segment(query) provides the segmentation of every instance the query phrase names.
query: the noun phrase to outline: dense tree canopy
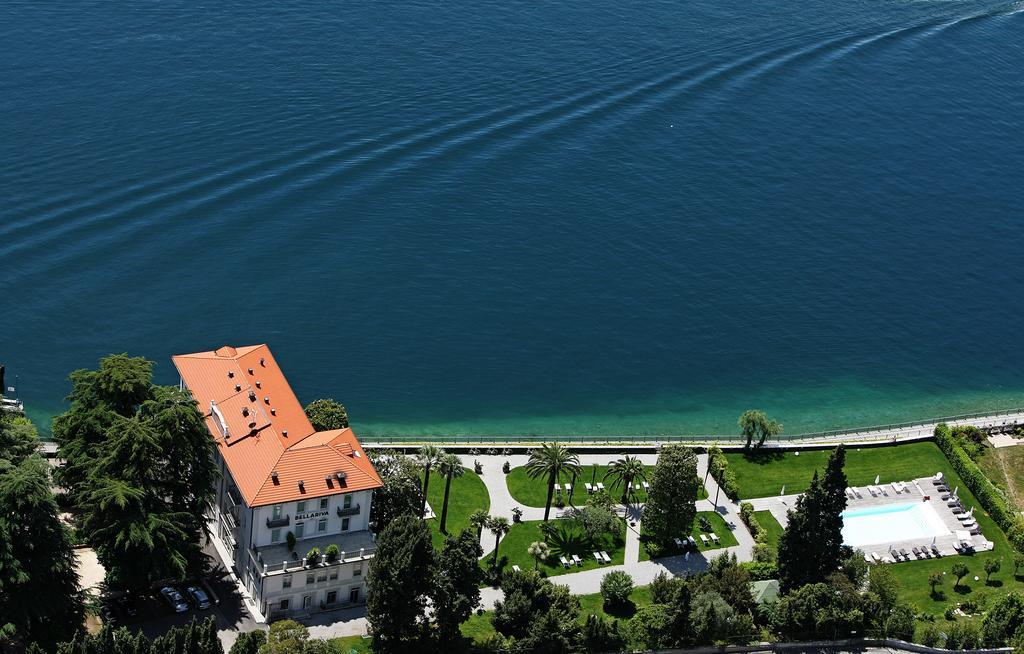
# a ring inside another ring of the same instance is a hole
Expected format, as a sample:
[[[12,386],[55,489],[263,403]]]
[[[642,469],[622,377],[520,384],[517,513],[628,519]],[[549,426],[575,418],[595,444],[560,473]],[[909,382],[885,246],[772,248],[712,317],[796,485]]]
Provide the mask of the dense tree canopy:
[[[121,354],[102,358],[98,370],[78,370],[71,374],[70,410],[54,419],[54,433],[65,461],[58,474],[75,506],[81,534],[95,550],[107,573],[107,585],[113,588],[140,589],[155,580],[169,577],[182,578],[205,565],[198,538],[206,529],[204,514],[213,496],[217,473],[213,457],[215,445],[192,398],[176,387],[163,387],[152,384],[152,362]]]
[[[372,646],[375,654],[394,654],[403,650],[422,636],[426,603],[432,589],[432,575],[434,559],[430,530],[422,520],[414,516],[406,515],[393,520],[378,536],[376,550],[367,578],[367,618],[372,627]]]
[[[49,648],[60,641],[70,639],[80,630],[84,615],[82,598],[69,529],[60,521],[58,505],[52,492],[48,465],[36,451],[38,444],[34,427],[23,419],[16,419],[0,410],[0,503],[0,646],[6,640],[15,640],[23,643],[36,642]]]
[[[421,486],[418,466],[411,458],[398,452],[384,451],[372,451],[367,454],[381,478],[383,485],[374,491],[370,519],[375,532],[381,532],[393,521],[402,516],[417,516],[421,500]]]
[[[689,536],[696,514],[696,502],[700,484],[697,474],[697,458],[693,451],[680,445],[667,445],[662,448],[650,482],[647,502],[644,508],[642,525],[645,532],[656,542],[662,544],[670,543],[673,538]]]
[[[430,593],[438,639],[444,651],[461,641],[460,625],[469,619],[480,600],[479,585],[482,579],[482,572],[478,560],[483,554],[479,539],[471,529],[465,529],[457,536],[447,536],[442,550],[438,553],[433,583]]]
[[[307,417],[316,431],[325,431],[349,428],[349,418],[345,406],[332,399],[317,399],[307,405],[304,409]]]

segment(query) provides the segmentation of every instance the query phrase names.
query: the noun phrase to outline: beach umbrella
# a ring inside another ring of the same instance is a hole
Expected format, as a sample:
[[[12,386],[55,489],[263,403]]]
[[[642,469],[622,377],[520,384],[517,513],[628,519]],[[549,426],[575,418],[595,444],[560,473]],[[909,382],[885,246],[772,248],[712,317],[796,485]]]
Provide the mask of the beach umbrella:
[[[874,484],[877,485],[880,483],[880,475],[876,475],[876,477],[874,481]]]
[[[780,491],[780,496],[786,495],[785,494],[785,485],[783,485]]]

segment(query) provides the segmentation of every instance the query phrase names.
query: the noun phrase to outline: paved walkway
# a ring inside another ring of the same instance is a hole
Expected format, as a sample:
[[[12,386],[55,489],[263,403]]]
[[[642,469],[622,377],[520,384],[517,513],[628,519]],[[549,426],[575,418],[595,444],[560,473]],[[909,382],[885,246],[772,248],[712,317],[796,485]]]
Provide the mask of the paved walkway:
[[[709,558],[717,557],[724,552],[734,553],[740,562],[751,560],[754,540],[739,517],[738,503],[733,503],[721,492],[717,508],[713,502],[719,490],[714,480],[709,475],[706,482],[709,499],[697,501],[697,511],[717,511],[731,528],[738,542],[736,546],[703,551],[685,556],[664,557],[653,561],[639,561],[642,506],[629,506],[624,561],[622,565],[610,566],[550,577],[551,582],[568,587],[573,594],[590,594],[599,592],[601,580],[609,571],[622,570],[632,575],[635,585],[650,584],[661,571],[676,576],[696,573],[707,568]],[[544,507],[526,507],[515,501],[509,492],[502,466],[507,460],[513,468],[525,465],[528,459],[526,455],[497,456],[489,455],[462,455],[463,464],[471,469],[475,460],[481,461],[482,469],[481,478],[488,490],[491,500],[490,515],[501,515],[511,519],[513,508],[517,507],[523,510],[523,520],[543,520]],[[612,453],[598,454],[580,454],[580,464],[584,467],[593,464],[607,464],[618,456]],[[495,602],[503,597],[501,589],[485,588],[482,592],[481,602],[484,609],[492,609]],[[698,475],[702,480],[707,470],[707,455],[698,455]],[[493,536],[485,531],[481,538],[485,552],[493,549]],[[644,464],[653,465],[657,459],[657,454],[639,454],[639,458]],[[552,507],[551,518],[559,516],[567,510]]]

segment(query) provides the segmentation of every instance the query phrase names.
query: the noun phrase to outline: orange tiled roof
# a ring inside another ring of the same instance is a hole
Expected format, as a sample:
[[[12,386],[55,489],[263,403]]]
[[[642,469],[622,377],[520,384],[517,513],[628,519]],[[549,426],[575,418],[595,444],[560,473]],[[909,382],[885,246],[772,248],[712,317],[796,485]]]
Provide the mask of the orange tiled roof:
[[[197,403],[239,490],[249,506],[260,506],[380,487],[381,481],[351,429],[315,432],[266,344],[236,348],[225,346],[214,351],[174,356],[172,360]],[[344,471],[344,481],[339,482],[337,475]]]

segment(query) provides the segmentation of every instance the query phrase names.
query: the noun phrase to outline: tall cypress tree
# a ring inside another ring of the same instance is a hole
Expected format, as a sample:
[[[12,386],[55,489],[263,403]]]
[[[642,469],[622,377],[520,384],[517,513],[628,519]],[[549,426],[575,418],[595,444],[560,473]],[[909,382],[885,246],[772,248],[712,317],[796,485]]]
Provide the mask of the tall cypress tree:
[[[647,502],[644,508],[642,525],[645,532],[658,542],[664,544],[670,543],[673,537],[685,537],[690,533],[696,514],[696,503],[700,481],[697,475],[697,458],[693,451],[680,445],[668,445],[661,449],[650,483]]]
[[[482,571],[479,565],[479,559],[483,554],[479,539],[471,529],[465,529],[457,537],[449,536],[438,556],[431,593],[434,619],[437,625],[437,636],[443,649],[454,646],[461,641],[460,625],[469,619],[480,600],[479,584],[482,578]]]
[[[842,559],[842,512],[846,506],[845,449],[839,445],[829,458],[824,479],[820,479],[816,470],[808,490],[797,498],[795,507],[788,512],[788,524],[779,542],[778,551],[778,563],[780,587],[784,593],[810,583],[822,582],[839,569]]]

